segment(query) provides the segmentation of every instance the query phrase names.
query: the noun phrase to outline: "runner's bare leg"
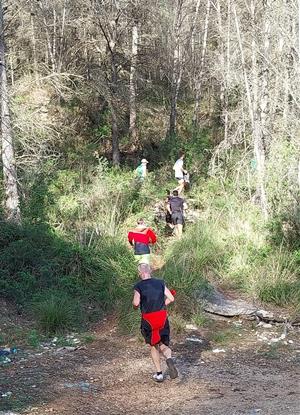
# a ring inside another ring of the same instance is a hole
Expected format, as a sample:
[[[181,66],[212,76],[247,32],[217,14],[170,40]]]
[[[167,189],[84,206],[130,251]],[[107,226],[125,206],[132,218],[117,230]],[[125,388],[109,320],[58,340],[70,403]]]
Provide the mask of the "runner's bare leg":
[[[162,345],[161,343],[159,347],[161,352],[166,359],[168,359],[172,357],[172,353],[170,348],[167,346],[163,344]]]
[[[177,234],[176,236],[180,239],[182,236],[183,229],[183,225],[181,224],[177,224]]]
[[[159,351],[158,346],[151,346],[151,356],[157,372],[161,372],[161,368],[160,355]]]

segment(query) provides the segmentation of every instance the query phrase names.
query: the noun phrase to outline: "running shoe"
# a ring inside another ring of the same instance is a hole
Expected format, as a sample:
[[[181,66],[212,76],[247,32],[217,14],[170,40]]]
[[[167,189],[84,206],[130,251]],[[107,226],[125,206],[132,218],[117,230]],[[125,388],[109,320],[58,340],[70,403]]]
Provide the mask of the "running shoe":
[[[178,372],[175,366],[174,362],[172,358],[170,358],[166,360],[166,363],[168,367],[171,380],[172,379],[174,379],[178,377]]]
[[[163,382],[164,379],[163,374],[154,374],[153,376],[153,380],[157,382]]]

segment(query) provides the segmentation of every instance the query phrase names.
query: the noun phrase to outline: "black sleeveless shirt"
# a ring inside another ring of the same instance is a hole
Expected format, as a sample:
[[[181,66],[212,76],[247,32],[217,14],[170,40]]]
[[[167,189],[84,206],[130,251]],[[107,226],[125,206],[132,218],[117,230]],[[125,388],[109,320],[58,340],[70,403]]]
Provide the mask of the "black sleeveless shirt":
[[[142,313],[148,313],[162,310],[166,309],[165,302],[165,293],[164,295],[165,288],[165,284],[163,280],[153,278],[149,278],[151,279],[142,280],[135,284],[134,290],[138,291],[141,297],[140,308]]]

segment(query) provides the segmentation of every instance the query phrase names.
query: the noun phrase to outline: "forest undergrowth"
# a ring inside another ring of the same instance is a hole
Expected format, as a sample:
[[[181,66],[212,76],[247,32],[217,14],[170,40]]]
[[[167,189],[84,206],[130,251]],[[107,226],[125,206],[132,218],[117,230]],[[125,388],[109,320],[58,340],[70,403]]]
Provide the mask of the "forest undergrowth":
[[[111,122],[109,110],[93,108],[92,90],[61,88],[69,82],[60,80],[59,94],[50,82],[59,81],[59,77],[43,82],[43,87],[32,88],[32,80],[29,76],[27,85],[24,80],[15,84],[13,100],[16,136],[18,145],[17,158],[21,192],[22,225],[18,226],[2,221],[0,237],[0,295],[16,304],[20,312],[30,317],[38,330],[47,334],[82,329],[108,313],[117,315],[121,328],[127,332],[138,329],[138,315],[131,307],[132,287],[137,278],[136,264],[127,243],[127,232],[141,216],[158,234],[158,242],[153,251],[163,265],[155,274],[164,278],[169,286],[177,291],[176,303],[172,309],[173,322],[179,329],[188,321],[204,321],[201,300],[215,285],[261,301],[290,309],[292,313],[300,311],[300,275],[299,214],[296,201],[297,190],[293,181],[287,193],[286,188],[290,170],[290,156],[294,154],[294,146],[283,135],[275,144],[268,160],[266,186],[269,197],[269,218],[265,219],[257,199],[256,168],[251,151],[243,145],[223,152],[217,150],[224,132],[219,120],[212,118],[207,100],[203,99],[201,108],[202,126],[195,129],[192,123],[192,106],[183,101],[179,104],[178,119],[178,131],[175,136],[165,135],[166,108],[161,102],[143,101],[139,114],[140,138],[135,150],[126,133],[120,142],[122,160],[121,167],[113,167],[108,156]],[[180,149],[184,150],[186,166],[191,174],[192,188],[186,196],[190,208],[198,212],[199,220],[193,224],[187,223],[182,241],[176,241],[166,233],[164,221],[155,221],[154,205],[164,200],[167,191],[175,187],[172,167]],[[142,156],[149,160],[149,173],[143,185],[137,180],[134,171]],[[90,120],[97,114],[96,124]],[[0,197],[5,199],[0,185]]]
[[[177,291],[176,303],[171,312],[174,324],[178,330],[188,321],[204,321],[201,302],[213,285],[232,290],[267,303],[289,308],[293,313],[300,309],[300,281],[299,277],[300,253],[299,246],[285,240],[276,227],[276,221],[265,223],[257,206],[236,193],[233,182],[222,183],[219,179],[202,175],[195,179],[191,191],[186,196],[191,208],[199,211],[201,217],[195,224],[187,224],[182,241],[166,235],[164,222],[156,222],[153,211],[154,204],[164,198],[165,189],[170,189],[175,183],[164,167],[151,172],[143,184],[139,183],[130,169],[111,169],[104,159],[100,158],[91,169],[77,172],[65,169],[40,178],[31,188],[32,194],[24,202],[23,210],[26,214],[26,219],[21,227],[2,222],[0,241],[0,295],[14,302],[21,312],[33,319],[38,330],[46,334],[61,333],[70,330],[85,330],[89,324],[110,313],[117,315],[121,328],[126,332],[137,331],[139,314],[133,311],[131,305],[132,287],[138,276],[133,255],[128,246],[126,239],[128,228],[134,225],[137,218],[142,217],[158,232],[159,241],[153,252],[161,258],[164,265],[156,274],[165,279],[168,285]]]

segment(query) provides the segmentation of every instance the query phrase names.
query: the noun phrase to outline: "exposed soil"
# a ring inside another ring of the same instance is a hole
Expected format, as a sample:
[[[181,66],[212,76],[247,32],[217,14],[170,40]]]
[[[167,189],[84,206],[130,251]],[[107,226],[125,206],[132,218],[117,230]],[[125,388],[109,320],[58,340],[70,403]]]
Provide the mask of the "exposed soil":
[[[178,379],[172,381],[166,374],[163,384],[156,384],[151,378],[153,369],[148,350],[138,337],[121,335],[115,327],[113,321],[105,321],[94,328],[95,341],[73,351],[67,350],[58,351],[57,347],[42,347],[38,350],[23,349],[13,356],[11,363],[0,366],[0,414],[20,414],[43,415],[49,413],[57,415],[93,415],[143,414],[154,415],[158,414],[221,415],[300,415],[300,358],[299,329],[293,328],[284,339],[272,343],[271,339],[279,338],[283,331],[283,327],[256,327],[256,323],[230,320],[216,320],[204,329],[188,331],[173,339],[173,349],[180,375]],[[6,392],[11,392],[11,396],[5,396]]]

